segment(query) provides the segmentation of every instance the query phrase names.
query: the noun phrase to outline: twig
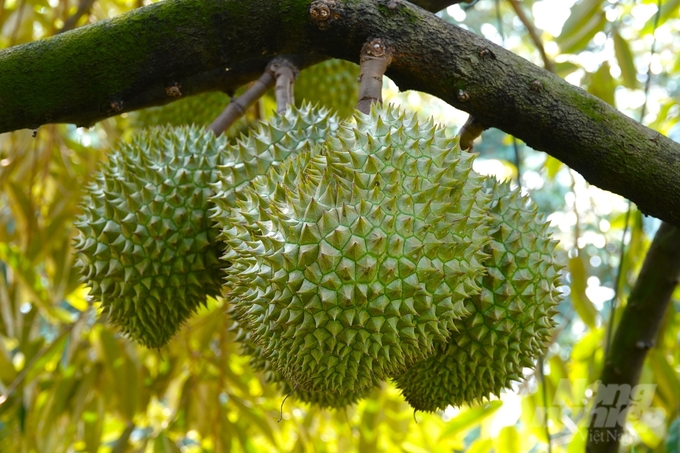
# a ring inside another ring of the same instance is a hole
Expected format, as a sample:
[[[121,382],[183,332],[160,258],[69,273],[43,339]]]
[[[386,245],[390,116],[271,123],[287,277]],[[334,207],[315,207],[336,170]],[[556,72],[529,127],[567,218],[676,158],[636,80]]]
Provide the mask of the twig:
[[[216,136],[220,135],[238,120],[242,116],[243,116],[248,108],[252,105],[272,87],[274,86],[275,80],[274,74],[267,68],[263,74],[252,85],[245,93],[231,102],[216,119],[212,122],[208,128],[213,131]]]
[[[637,385],[648,350],[654,346],[673,292],[680,278],[680,230],[664,222],[657,232],[646,256],[641,270],[622,315],[607,357],[591,418],[586,453],[613,453],[617,451],[625,420],[625,412],[635,404],[632,388]]]
[[[357,109],[364,113],[369,114],[371,104],[376,103],[382,103],[382,92],[383,76],[392,59],[392,50],[381,38],[373,38],[364,44],[361,51],[360,62],[360,71],[359,80],[360,84],[359,93],[359,99],[357,105]]]
[[[78,7],[77,11],[71,16],[66,19],[62,28],[55,33],[56,34],[62,33],[70,30],[74,28],[81,17],[89,13],[93,5],[96,0],[81,0]]]
[[[273,72],[276,80],[275,94],[277,103],[277,111],[281,113],[285,112],[286,108],[294,101],[294,94],[293,90],[294,86],[294,81],[299,73],[298,68],[285,58],[278,58],[273,60],[267,69]]]
[[[517,0],[509,0],[516,14],[527,30],[531,38],[540,54],[544,64],[545,69],[553,73],[555,73],[554,63],[548,57],[541,39],[532,22],[526,14]]]
[[[232,100],[219,116],[212,122],[209,128],[218,136],[226,130],[245,114],[246,110],[267,92],[271,87],[276,86],[277,111],[282,113],[293,100],[293,82],[299,71],[295,65],[287,59],[279,57],[274,59],[268,64],[263,73],[244,94],[237,98]]]

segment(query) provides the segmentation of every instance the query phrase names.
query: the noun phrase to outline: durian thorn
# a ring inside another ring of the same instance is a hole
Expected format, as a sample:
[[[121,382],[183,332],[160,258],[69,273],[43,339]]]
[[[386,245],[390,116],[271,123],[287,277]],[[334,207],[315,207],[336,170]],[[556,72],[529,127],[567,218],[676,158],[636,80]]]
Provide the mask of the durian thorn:
[[[371,105],[375,103],[382,104],[382,82],[384,73],[392,60],[393,50],[382,38],[373,38],[363,45],[360,56],[359,95],[357,109],[363,113],[369,114],[371,109]]]
[[[283,418],[283,407],[285,403],[285,402],[288,398],[290,396],[297,390],[298,385],[296,384],[291,392],[288,393],[284,398],[281,404],[280,411],[280,417],[277,421],[277,423],[281,423],[280,422]]]

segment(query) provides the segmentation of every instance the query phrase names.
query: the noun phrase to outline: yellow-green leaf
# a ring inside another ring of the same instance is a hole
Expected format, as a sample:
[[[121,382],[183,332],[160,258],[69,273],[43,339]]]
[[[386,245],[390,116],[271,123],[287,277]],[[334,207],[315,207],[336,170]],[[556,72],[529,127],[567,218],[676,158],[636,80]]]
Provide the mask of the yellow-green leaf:
[[[621,70],[621,74],[625,87],[633,89],[637,87],[638,83],[637,78],[637,71],[634,63],[633,56],[627,41],[621,37],[617,29],[614,29],[612,33],[616,58],[619,66]]]

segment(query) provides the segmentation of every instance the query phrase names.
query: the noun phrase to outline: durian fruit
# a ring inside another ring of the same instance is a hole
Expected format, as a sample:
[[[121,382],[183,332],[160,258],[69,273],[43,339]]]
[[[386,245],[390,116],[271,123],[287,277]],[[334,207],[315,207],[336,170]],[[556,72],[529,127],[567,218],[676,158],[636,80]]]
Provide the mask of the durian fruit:
[[[263,374],[266,383],[274,385],[282,396],[290,397],[295,400],[321,408],[330,409],[341,409],[352,405],[369,396],[377,387],[368,387],[357,392],[352,391],[332,392],[315,392],[303,390],[295,387],[264,357],[261,347],[256,345],[251,341],[249,332],[239,327],[238,322],[234,321],[231,329],[237,331],[236,340],[242,344],[242,354],[250,357],[250,364],[253,369]]]
[[[213,228],[207,214],[209,198],[214,192],[210,184],[216,181],[218,164],[223,161],[222,153],[227,140],[199,127],[174,128],[156,128],[144,131],[135,137],[131,144],[123,144],[109,156],[109,161],[97,175],[94,183],[89,187],[83,206],[84,213],[76,224],[79,232],[76,242],[82,274],[93,298],[100,302],[110,322],[120,327],[122,332],[147,347],[158,348],[167,343],[184,321],[206,302],[206,297],[219,295],[221,286],[221,263],[218,258],[221,248],[216,242],[217,230]]]
[[[230,250],[224,257],[233,264],[228,270],[229,299],[234,303],[238,321],[250,332],[252,341],[262,348],[262,354],[294,387],[315,392],[359,392],[405,370],[407,366],[432,354],[436,342],[445,342],[455,326],[453,321],[469,314],[463,303],[481,290],[476,281],[482,276],[489,217],[483,212],[489,198],[481,192],[483,178],[470,170],[474,155],[460,151],[439,126],[421,123],[391,107],[375,107],[369,116],[356,112],[356,124],[346,123],[318,149],[299,154],[242,190],[222,234]]]
[[[313,103],[318,103],[336,111],[340,117],[347,118],[353,114],[358,99],[359,85],[357,80],[359,75],[360,69],[357,64],[339,59],[330,59],[303,70],[295,81],[294,91],[296,102],[300,103],[304,100]]]
[[[447,344],[437,346],[437,353],[417,363],[394,380],[406,399],[416,410],[429,412],[482,400],[500,392],[522,377],[522,368],[533,368],[535,359],[543,353],[550,337],[549,330],[555,325],[553,320],[560,297],[558,289],[561,266],[554,253],[557,242],[550,238],[547,225],[537,213],[537,207],[517,189],[512,190],[507,183],[502,184],[494,183],[490,189],[494,200],[488,212],[494,218],[490,234],[493,239],[484,249],[490,258],[486,261],[487,274],[483,279],[481,293],[472,297],[470,305],[471,315],[455,322],[457,331],[452,333]]]
[[[208,296],[220,294],[223,263],[215,258],[223,253],[223,244],[216,239],[220,231],[209,218],[213,205],[209,198],[219,192],[222,204],[232,199],[234,190],[298,149],[307,141],[329,134],[337,128],[338,120],[329,111],[305,105],[299,109],[291,108],[283,115],[275,114],[270,124],[263,123],[249,136],[228,147],[225,137],[215,138],[211,131],[196,127],[163,128],[146,131],[113,154],[85,200],[85,214],[78,225],[81,232],[78,243],[84,276],[94,298],[100,301],[110,320],[126,334],[148,347],[162,347]]]

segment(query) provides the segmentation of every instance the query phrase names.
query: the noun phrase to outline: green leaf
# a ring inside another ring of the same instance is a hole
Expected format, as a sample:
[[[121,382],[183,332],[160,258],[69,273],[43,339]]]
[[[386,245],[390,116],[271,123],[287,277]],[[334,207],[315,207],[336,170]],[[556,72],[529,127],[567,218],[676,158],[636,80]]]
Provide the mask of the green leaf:
[[[124,430],[120,436],[115,442],[111,450],[111,453],[126,453],[129,443],[129,439],[136,426],[132,423],[129,423]]]
[[[615,94],[616,84],[610,72],[610,65],[605,61],[595,73],[591,74],[587,86],[588,92],[592,94],[613,106],[615,105]]]
[[[603,30],[606,23],[606,17],[602,6],[603,0],[584,0],[572,7],[570,16],[565,23],[560,34],[555,40],[559,46],[563,53],[574,53],[583,49],[597,32]]]
[[[544,166],[546,170],[547,175],[550,180],[554,180],[555,177],[559,171],[563,166],[562,162],[555,158],[551,156],[547,156]]]
[[[440,435],[440,440],[455,435],[476,425],[499,409],[504,404],[500,401],[492,401],[482,406],[475,406],[463,411],[458,415],[447,423],[446,427]]]
[[[647,361],[652,370],[652,374],[657,385],[657,390],[660,395],[659,401],[663,404],[666,411],[671,412],[677,409],[680,404],[680,382],[677,373],[668,361],[664,353],[656,349],[649,350]]]
[[[502,428],[494,443],[496,453],[520,453],[520,438],[518,433],[514,426],[507,426]]]
[[[466,451],[468,453],[486,453],[490,452],[492,447],[493,447],[493,443],[491,439],[479,439],[474,441]]]
[[[174,442],[173,442],[166,436],[164,432],[162,432],[155,438],[153,448],[153,453],[181,453],[181,451]]]
[[[658,27],[662,26],[667,20],[673,17],[678,17],[678,8],[680,5],[680,0],[667,0],[662,2],[660,15],[657,26]],[[648,34],[654,31],[655,24],[655,20],[656,13],[650,17],[640,32],[642,34]]]
[[[633,56],[627,41],[620,36],[617,29],[614,29],[612,33],[614,44],[615,53],[619,67],[620,67],[624,86],[628,88],[634,89],[638,86],[637,75],[637,71],[634,62]]]
[[[585,292],[587,285],[587,274],[583,256],[580,255],[569,259],[568,268],[571,275],[571,297],[575,309],[582,320],[590,329],[595,329],[596,323],[597,310],[587,296]]]
[[[86,446],[86,451],[95,452],[99,450],[102,433],[104,417],[104,407],[102,399],[96,394],[88,405],[86,409],[82,414],[84,439]]]
[[[665,445],[665,453],[680,453],[680,417],[677,417],[671,424],[668,430],[667,437]]]

